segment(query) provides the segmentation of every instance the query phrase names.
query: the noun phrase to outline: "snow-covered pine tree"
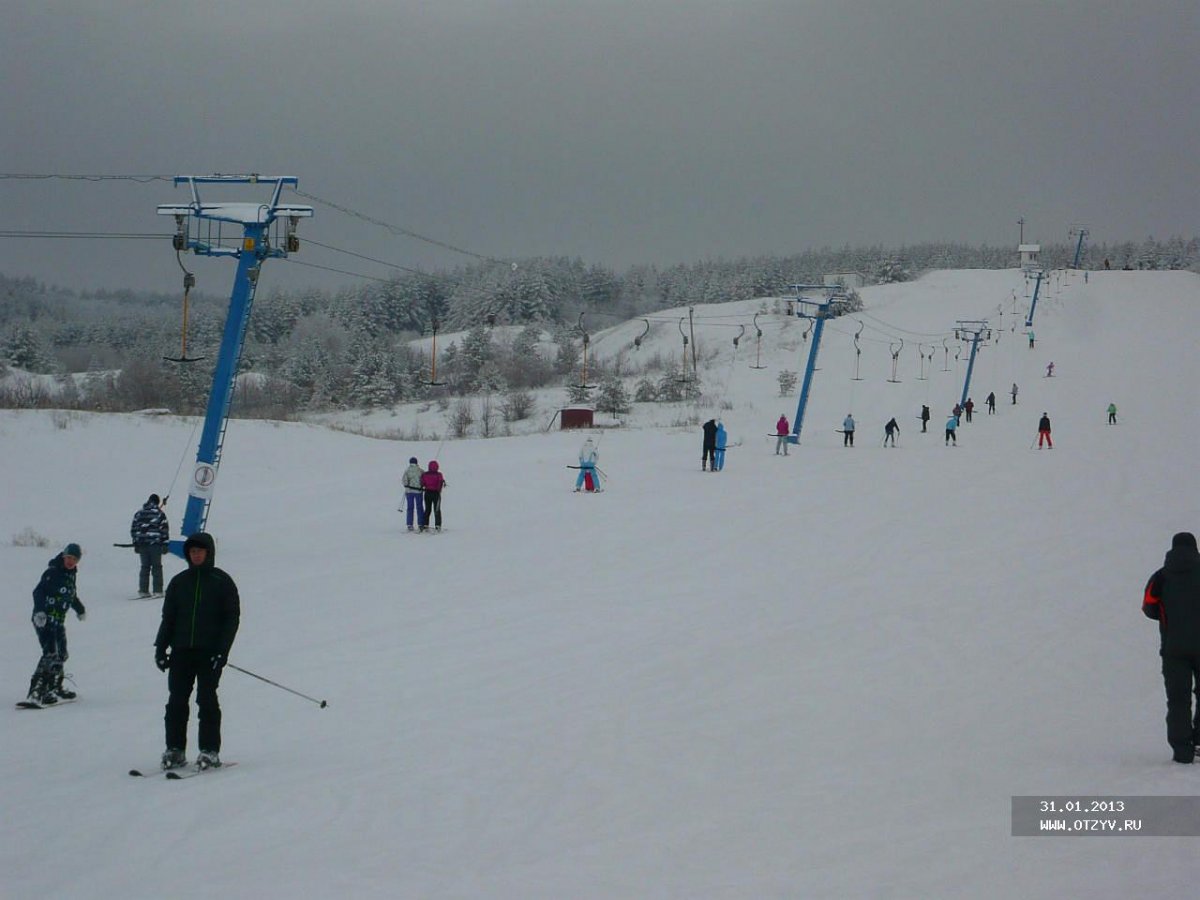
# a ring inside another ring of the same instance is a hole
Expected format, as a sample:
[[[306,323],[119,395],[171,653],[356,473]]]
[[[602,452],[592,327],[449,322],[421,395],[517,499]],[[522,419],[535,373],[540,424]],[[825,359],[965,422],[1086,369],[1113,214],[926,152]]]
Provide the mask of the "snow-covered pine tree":
[[[628,412],[631,407],[629,395],[622,380],[615,376],[607,376],[600,386],[596,404],[596,408],[600,411],[616,415]]]

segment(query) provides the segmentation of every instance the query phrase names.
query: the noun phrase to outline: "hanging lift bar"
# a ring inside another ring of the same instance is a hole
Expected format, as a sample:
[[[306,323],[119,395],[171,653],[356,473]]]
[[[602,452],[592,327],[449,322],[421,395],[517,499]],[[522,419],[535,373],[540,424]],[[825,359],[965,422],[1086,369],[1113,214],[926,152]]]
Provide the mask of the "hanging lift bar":
[[[767,368],[761,364],[761,345],[763,334],[762,329],[758,326],[757,321],[760,313],[755,313],[753,317],[753,324],[756,334],[756,363],[749,368],[756,369]]]
[[[177,262],[180,268],[184,273],[184,291],[182,311],[181,338],[181,349],[179,357],[163,356],[164,361],[183,363],[189,363],[203,360],[204,356],[189,357],[187,353],[190,290],[196,285],[195,275],[182,264],[181,252],[186,245],[186,234],[183,223],[185,217],[176,215],[177,232],[174,238]]]
[[[584,319],[587,312],[580,312],[576,326],[581,335],[582,350],[581,357],[582,364],[581,373],[581,379],[578,387],[582,390],[587,391],[595,388],[597,386],[588,383],[588,357],[590,342],[590,336],[584,325]]]
[[[269,258],[284,258],[300,249],[296,229],[299,219],[313,216],[313,207],[280,203],[283,186],[297,187],[298,179],[293,176],[250,175],[176,176],[174,185],[187,184],[191,194],[191,203],[158,205],[157,214],[240,225],[243,234],[235,247],[189,237],[183,229],[183,239],[176,241],[176,250],[188,249],[198,255],[235,257],[238,261],[228,312],[180,532],[182,539],[204,530],[216,480],[237,371],[262,262]],[[202,202],[198,186],[211,184],[240,185],[272,185],[273,190],[270,202]],[[282,217],[288,222],[282,247],[271,246],[271,227]],[[183,540],[170,541],[170,552],[183,557]]]
[[[429,380],[425,382],[428,386],[436,387],[443,386],[446,382],[438,382],[436,375],[437,351],[437,337],[439,326],[439,320],[435,315],[431,321],[432,338],[431,353],[431,372]]]

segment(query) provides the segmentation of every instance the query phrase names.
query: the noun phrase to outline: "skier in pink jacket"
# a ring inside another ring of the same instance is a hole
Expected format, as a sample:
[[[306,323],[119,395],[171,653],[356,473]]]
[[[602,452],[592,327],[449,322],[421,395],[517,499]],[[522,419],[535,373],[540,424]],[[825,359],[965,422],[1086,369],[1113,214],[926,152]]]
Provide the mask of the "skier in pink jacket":
[[[440,532],[442,527],[441,498],[441,492],[447,483],[439,468],[437,460],[430,460],[427,470],[421,477],[421,485],[423,490],[424,508],[424,516],[420,528],[420,532],[426,532],[432,521],[436,531]]]
[[[788,455],[788,441],[790,426],[787,417],[781,414],[776,426],[776,432],[777,440],[775,454],[779,456],[782,447],[783,455]]]

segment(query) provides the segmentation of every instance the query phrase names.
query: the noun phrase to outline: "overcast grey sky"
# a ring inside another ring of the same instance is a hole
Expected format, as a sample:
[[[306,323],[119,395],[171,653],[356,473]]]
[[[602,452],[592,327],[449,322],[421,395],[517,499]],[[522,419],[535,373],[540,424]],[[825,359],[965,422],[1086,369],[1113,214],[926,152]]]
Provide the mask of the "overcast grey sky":
[[[1086,222],[1096,242],[1200,234],[1200,6],[1193,0],[1058,0],[1046,3],[969,0],[572,0],[256,0],[252,3],[109,0],[1,0],[0,171],[7,173],[190,174],[249,172],[296,175],[302,190],[425,235],[495,258],[566,254],[620,269],[637,262],[669,264],[719,256],[784,254],[823,245],[913,243],[932,240],[1015,244],[1021,215],[1027,240],[1065,241],[1070,223]],[[155,206],[187,199],[168,183],[0,180],[0,229],[170,232]],[[0,272],[71,286],[177,289],[180,273],[167,243],[0,239]],[[319,204],[300,236],[418,269],[457,265],[471,260],[368,225]],[[353,279],[271,261],[262,285],[355,284]],[[296,259],[378,276],[384,267],[308,245]],[[196,262],[202,290],[225,294],[233,271],[229,261]]]

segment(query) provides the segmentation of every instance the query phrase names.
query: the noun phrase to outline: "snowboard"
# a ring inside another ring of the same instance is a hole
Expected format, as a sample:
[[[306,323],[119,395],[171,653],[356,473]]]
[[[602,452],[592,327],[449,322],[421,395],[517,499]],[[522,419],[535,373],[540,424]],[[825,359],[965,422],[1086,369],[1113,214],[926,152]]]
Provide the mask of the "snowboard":
[[[26,700],[20,701],[15,704],[17,709],[49,709],[77,702],[78,697],[71,699],[59,699],[56,703],[48,705],[43,705],[34,701]]]
[[[236,766],[238,762],[223,762],[221,766],[200,769],[194,764],[163,771],[160,767],[145,770],[135,769],[129,770],[129,775],[135,777],[150,777],[156,774],[163,774],[167,780],[182,780],[208,773],[216,772]]]

